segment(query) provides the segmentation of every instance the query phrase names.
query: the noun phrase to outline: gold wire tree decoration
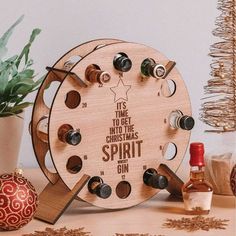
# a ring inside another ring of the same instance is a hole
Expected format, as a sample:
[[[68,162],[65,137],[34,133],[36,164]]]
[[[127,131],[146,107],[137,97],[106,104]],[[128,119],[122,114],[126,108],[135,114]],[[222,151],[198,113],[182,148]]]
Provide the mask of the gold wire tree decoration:
[[[217,9],[221,11],[221,14],[215,20],[216,28],[212,31],[213,35],[220,38],[222,40],[211,45],[209,54],[212,58],[211,69],[211,79],[209,79],[206,86],[204,86],[204,91],[207,96],[203,98],[205,101],[202,105],[200,119],[207,124],[213,127],[212,129],[206,131],[217,132],[225,132],[236,131],[236,0],[218,0],[218,5]]]

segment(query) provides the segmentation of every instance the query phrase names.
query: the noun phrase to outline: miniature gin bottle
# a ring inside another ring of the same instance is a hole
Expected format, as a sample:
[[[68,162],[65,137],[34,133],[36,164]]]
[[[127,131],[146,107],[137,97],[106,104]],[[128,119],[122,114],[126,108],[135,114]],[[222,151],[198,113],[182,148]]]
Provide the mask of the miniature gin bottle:
[[[191,168],[190,175],[190,180],[183,186],[182,191],[185,209],[187,214],[199,215],[208,214],[210,210],[213,191],[212,186],[205,180],[204,175],[204,165],[205,167],[204,158],[204,147],[203,143],[191,143],[190,148],[190,164]]]

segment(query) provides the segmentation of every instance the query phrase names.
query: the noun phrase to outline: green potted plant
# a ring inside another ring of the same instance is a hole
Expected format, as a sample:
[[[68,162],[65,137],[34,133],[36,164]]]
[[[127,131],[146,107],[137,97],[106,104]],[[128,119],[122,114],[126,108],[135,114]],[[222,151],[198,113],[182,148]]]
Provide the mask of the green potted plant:
[[[6,172],[12,172],[17,164],[18,155],[20,146],[23,129],[23,125],[24,109],[32,104],[31,102],[25,101],[26,96],[38,88],[43,78],[35,80],[35,72],[32,68],[33,60],[29,58],[30,49],[33,42],[41,30],[36,28],[32,32],[29,41],[24,47],[20,54],[9,57],[7,57],[7,44],[9,39],[12,34],[15,27],[22,21],[24,16],[21,16],[3,35],[0,39],[0,174]]]

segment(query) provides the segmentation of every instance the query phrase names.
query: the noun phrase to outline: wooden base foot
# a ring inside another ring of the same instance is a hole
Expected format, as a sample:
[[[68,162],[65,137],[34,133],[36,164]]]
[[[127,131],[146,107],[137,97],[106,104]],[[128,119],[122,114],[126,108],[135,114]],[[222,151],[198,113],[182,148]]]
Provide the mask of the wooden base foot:
[[[87,182],[89,180],[90,176],[86,175],[83,175],[82,177],[77,183],[71,191],[64,183],[60,178],[55,184],[53,184],[49,183],[42,192],[39,196],[39,206],[34,217],[38,219],[46,222],[51,224],[55,224],[60,217],[81,190]]]
[[[158,171],[158,173],[163,175],[166,176],[169,182],[168,183],[168,187],[165,189],[173,195],[180,197],[182,197],[182,187],[184,184],[184,182],[171,170],[168,166],[164,164],[160,164],[160,165],[157,171]]]

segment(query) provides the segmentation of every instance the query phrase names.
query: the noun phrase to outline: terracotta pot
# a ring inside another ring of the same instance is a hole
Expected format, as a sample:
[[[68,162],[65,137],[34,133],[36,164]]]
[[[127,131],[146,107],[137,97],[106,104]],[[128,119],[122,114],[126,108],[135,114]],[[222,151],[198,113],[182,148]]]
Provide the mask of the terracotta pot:
[[[8,117],[0,117],[0,174],[7,173],[12,173],[17,166],[18,158],[22,135],[23,132],[24,120],[16,116],[10,116]],[[21,112],[23,113],[19,114],[23,119],[24,116],[24,112]]]

